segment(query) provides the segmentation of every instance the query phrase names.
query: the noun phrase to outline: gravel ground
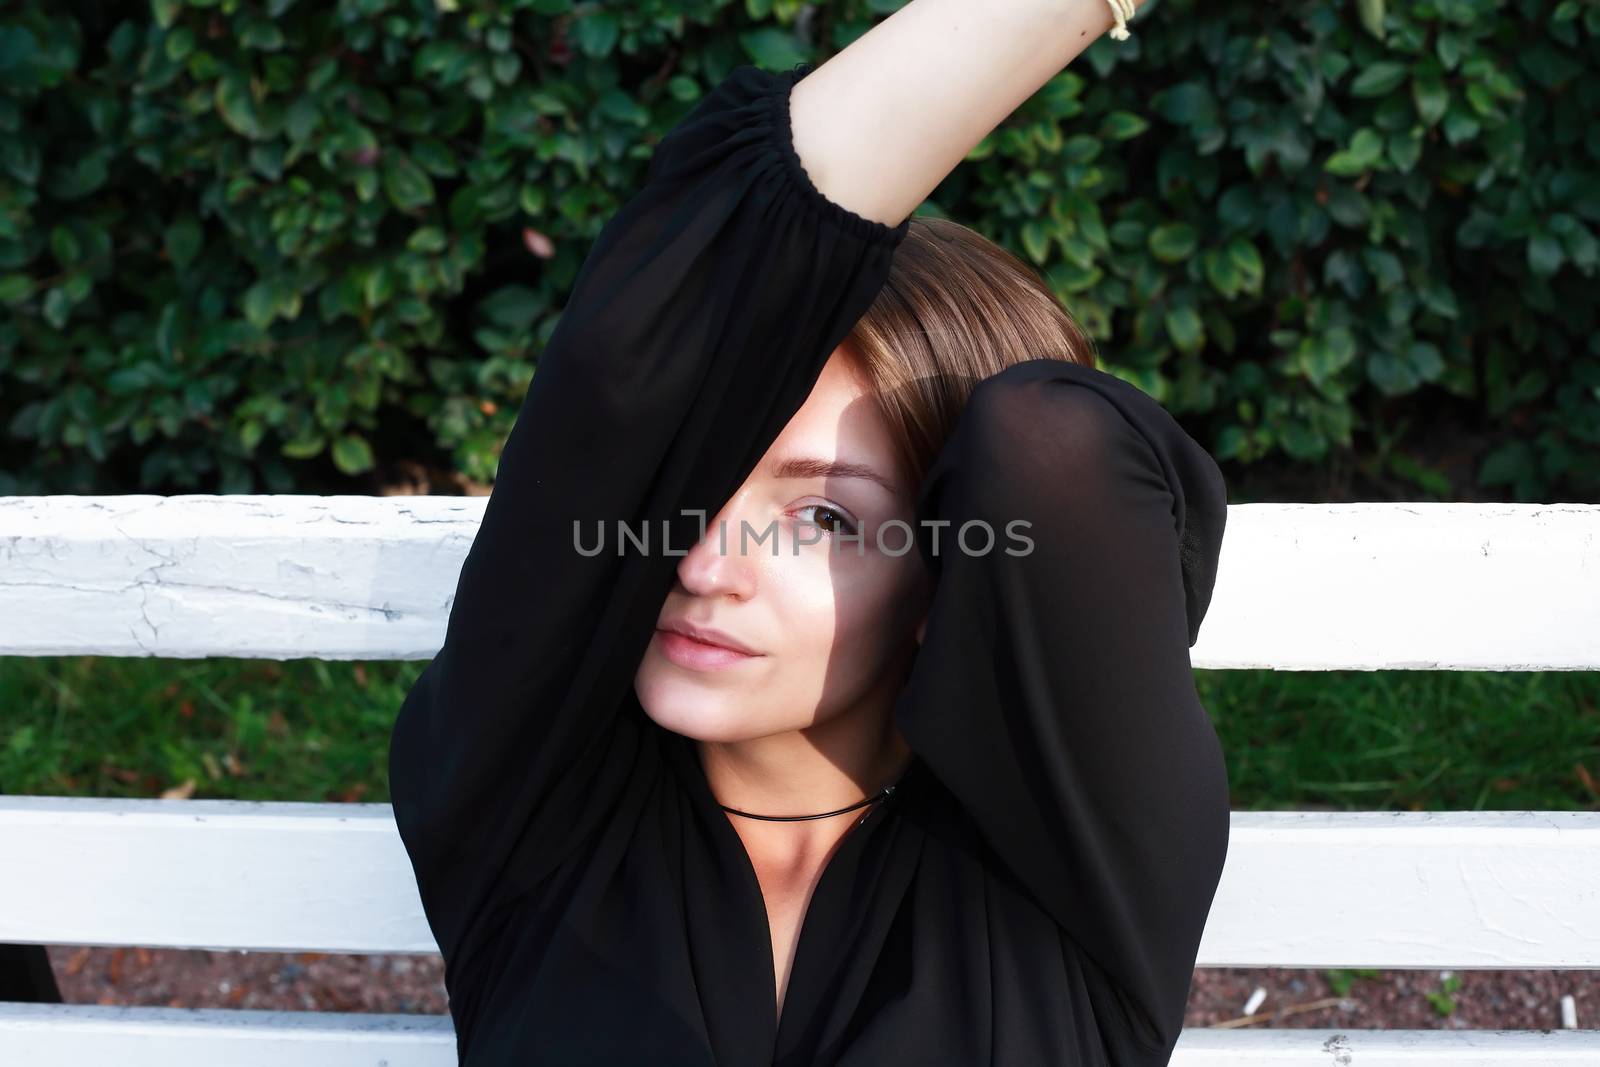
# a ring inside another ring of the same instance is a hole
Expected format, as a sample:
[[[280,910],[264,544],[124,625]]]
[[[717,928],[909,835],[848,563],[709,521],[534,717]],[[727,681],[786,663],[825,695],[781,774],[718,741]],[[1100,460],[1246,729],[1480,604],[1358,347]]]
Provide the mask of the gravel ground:
[[[1451,971],[1381,971],[1373,978],[1355,978],[1343,998],[1333,993],[1324,971],[1293,969],[1205,969],[1196,971],[1185,1025],[1199,1027],[1222,1025],[1285,1028],[1416,1029],[1560,1029],[1560,997],[1573,995],[1579,1028],[1600,1028],[1600,971],[1453,971],[1460,984],[1448,996],[1454,1008],[1443,1014],[1435,1004]],[[74,1003],[440,1014],[449,1012],[439,956],[252,953],[51,946],[48,951],[65,1001]],[[1243,1008],[1258,986],[1267,992],[1254,1013],[1245,1017]]]

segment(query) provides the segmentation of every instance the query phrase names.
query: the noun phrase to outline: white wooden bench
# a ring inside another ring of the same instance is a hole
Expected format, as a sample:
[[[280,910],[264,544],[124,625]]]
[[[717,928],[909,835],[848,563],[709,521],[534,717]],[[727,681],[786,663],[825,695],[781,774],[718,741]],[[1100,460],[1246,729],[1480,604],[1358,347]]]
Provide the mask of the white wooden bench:
[[[439,648],[459,568],[482,515],[485,497],[140,496],[0,498],[0,654],[425,660]],[[1600,505],[1303,504],[1231,507],[1216,593],[1192,661],[1197,668],[1562,670],[1600,668]],[[0,796],[0,942],[353,953],[435,952],[389,805]],[[1234,812],[1227,865],[1200,950],[1201,966],[1592,969],[1600,966],[1600,812]],[[449,1016],[0,1004],[0,1065],[250,1065],[438,1067],[455,1062]],[[1600,1030],[1502,1031],[1187,1028],[1172,1062],[1178,1066],[1600,1064]]]

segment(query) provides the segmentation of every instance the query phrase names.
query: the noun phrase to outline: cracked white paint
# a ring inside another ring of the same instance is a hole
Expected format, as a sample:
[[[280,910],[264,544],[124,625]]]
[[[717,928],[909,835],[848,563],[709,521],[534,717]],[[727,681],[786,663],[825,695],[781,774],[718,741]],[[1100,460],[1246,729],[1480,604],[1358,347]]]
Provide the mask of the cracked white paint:
[[[459,571],[483,514],[485,497],[438,497],[129,495],[0,498],[0,655],[84,654],[179,657],[232,656],[261,658],[430,659],[441,643]]]

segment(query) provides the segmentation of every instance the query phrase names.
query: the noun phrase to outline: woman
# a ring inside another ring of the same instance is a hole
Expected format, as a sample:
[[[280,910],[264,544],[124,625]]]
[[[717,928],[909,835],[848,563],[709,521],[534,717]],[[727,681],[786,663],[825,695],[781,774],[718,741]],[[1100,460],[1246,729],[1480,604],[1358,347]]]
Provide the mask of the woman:
[[[1223,480],[1209,456],[1148,396],[1090,364],[1081,338],[1040,287],[938,261],[944,227],[919,219],[915,268],[885,289],[916,207],[980,138],[1114,21],[1104,0],[914,0],[819,68],[736,69],[657,145],[645,183],[596,238],[504,449],[495,486],[460,577],[443,645],[400,708],[389,759],[394,812],[445,967],[463,1064],[1164,1064],[1178,1037],[1200,936],[1226,852],[1229,812],[1221,748],[1195,692],[1188,655],[1209,600],[1225,515]]]
[[[52,966],[46,946],[30,944],[0,944],[0,1002],[60,1003],[63,999]],[[0,784],[0,795],[4,794],[3,784]]]
[[[0,944],[0,1002],[61,1003],[62,998],[52,967],[46,946],[29,944]]]

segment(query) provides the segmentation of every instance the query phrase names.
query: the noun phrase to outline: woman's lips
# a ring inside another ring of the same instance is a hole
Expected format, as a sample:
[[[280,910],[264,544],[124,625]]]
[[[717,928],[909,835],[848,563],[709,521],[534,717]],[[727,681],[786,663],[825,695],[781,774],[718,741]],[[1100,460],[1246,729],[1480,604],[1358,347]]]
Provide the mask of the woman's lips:
[[[723,646],[702,642],[675,631],[659,629],[654,633],[663,654],[672,662],[686,668],[700,670],[715,670],[722,669],[755,659],[760,656],[740,652]]]

